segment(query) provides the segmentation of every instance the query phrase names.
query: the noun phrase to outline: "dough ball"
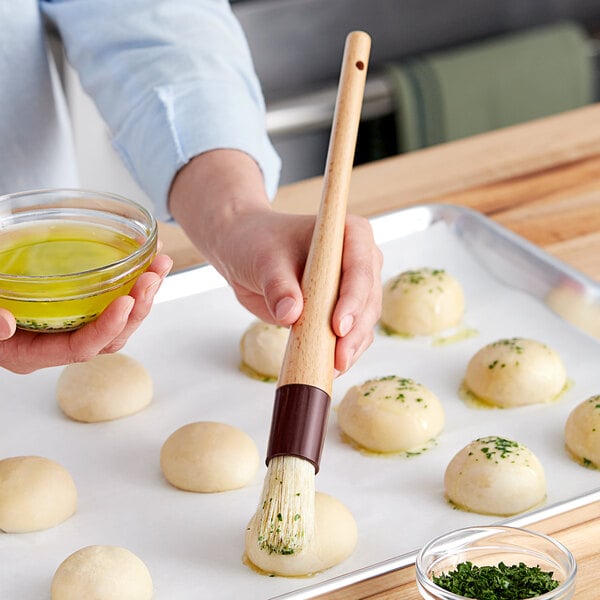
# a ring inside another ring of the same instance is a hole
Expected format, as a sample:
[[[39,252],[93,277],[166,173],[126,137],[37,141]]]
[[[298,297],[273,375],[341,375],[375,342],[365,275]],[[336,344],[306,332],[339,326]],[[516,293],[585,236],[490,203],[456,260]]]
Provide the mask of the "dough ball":
[[[258,543],[257,515],[252,519],[246,532],[245,545],[246,556],[251,563],[267,574],[271,574],[283,576],[306,576],[326,570],[340,563],[352,554],[356,546],[357,540],[357,528],[355,520],[350,512],[340,501],[329,495],[317,492],[315,496],[315,535],[314,542],[310,548],[305,548],[296,554],[283,555],[262,550]]]
[[[404,271],[384,284],[381,323],[393,332],[406,335],[430,335],[458,325],[463,317],[465,304],[462,287],[456,279],[442,269],[421,268],[417,270]]]
[[[153,386],[151,378],[144,366],[134,359],[123,354],[115,353],[96,356],[87,362],[71,364],[64,368],[57,382],[57,397],[60,408],[71,419],[84,422],[96,422],[112,420],[139,412],[149,404],[153,395]]]
[[[132,552],[122,547],[94,545],[82,548],[65,559],[56,570],[51,587],[51,600],[151,600],[153,596],[153,583],[146,565]]]
[[[66,469],[59,464],[49,459],[37,456],[21,456],[0,460],[0,530],[9,533],[19,533],[43,530],[61,523],[74,514],[77,508],[77,492],[74,481]]]
[[[257,377],[275,381],[279,375],[289,335],[289,328],[258,321],[251,324],[242,337],[240,344],[240,351],[243,365],[249,368]]]
[[[541,503],[546,495],[546,485],[543,467],[533,452],[520,443],[497,436],[476,439],[457,453],[447,467],[444,481],[446,494],[449,500],[460,508],[477,513],[504,516],[513,515],[527,510]]]
[[[565,429],[565,438],[566,446],[576,460],[586,466],[600,468],[600,395],[596,395],[582,402],[572,410],[566,422]]]
[[[369,380],[361,385],[350,388],[339,405],[337,413],[338,421],[342,431],[361,446],[374,452],[398,452],[415,450],[439,434],[444,425],[444,410],[438,398],[424,386],[409,379],[391,376]]]
[[[546,304],[558,314],[566,320],[595,337],[600,339],[600,301],[591,296],[586,293],[585,289],[576,284],[571,283],[567,283],[551,290],[546,300]]]
[[[497,341],[487,345],[476,353],[469,362],[466,370],[465,385],[468,390],[485,403],[501,407],[513,407],[529,404],[549,402],[557,398],[566,385],[567,379],[565,368],[559,355],[550,347],[537,341],[520,338],[511,338]]]
[[[235,427],[217,422],[197,422],[183,426],[170,435],[162,446],[160,458],[161,469],[168,482],[178,488],[189,491],[206,493],[219,492],[240,488],[248,484],[256,474],[259,464],[259,454],[256,444],[246,433]]]

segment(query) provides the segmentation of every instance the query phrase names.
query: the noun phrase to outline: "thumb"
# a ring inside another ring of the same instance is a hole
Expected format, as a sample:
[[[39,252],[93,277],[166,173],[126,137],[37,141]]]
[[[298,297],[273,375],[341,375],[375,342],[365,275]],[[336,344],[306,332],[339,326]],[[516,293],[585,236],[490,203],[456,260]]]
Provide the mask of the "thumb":
[[[288,326],[294,323],[299,317],[302,312],[303,306],[303,297],[299,283],[292,271],[287,271],[289,272],[276,274],[275,273],[267,274],[262,286],[265,303],[272,317],[277,324],[284,326]]]
[[[12,337],[16,330],[16,322],[14,316],[8,311],[6,309],[0,308],[0,341],[6,340]]]

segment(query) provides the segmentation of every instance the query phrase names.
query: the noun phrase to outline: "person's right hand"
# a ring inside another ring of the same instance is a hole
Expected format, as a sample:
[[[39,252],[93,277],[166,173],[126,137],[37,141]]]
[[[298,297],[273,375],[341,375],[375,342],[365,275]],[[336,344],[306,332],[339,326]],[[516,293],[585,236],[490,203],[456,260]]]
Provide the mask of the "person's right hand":
[[[122,348],[130,336],[138,327],[150,311],[154,297],[164,279],[172,267],[172,260],[167,255],[157,255],[148,269],[138,279],[128,295],[117,298],[107,307],[97,319],[72,332],[41,333],[17,329],[14,317],[7,309],[0,308],[0,366],[15,373],[26,374],[42,368],[86,361],[99,354],[116,352]]]
[[[241,304],[262,320],[288,327],[298,319],[303,309],[301,280],[308,254],[315,223],[315,216],[287,214],[274,211],[267,198],[260,170],[251,158],[239,151],[219,150],[198,156],[179,172],[171,189],[170,206],[172,213],[202,253],[227,280]],[[332,317],[331,327],[337,338],[335,353],[335,368],[338,373],[346,371],[373,341],[374,329],[381,312],[382,287],[381,280],[382,255],[374,240],[370,223],[363,217],[348,215],[346,222],[339,295]]]

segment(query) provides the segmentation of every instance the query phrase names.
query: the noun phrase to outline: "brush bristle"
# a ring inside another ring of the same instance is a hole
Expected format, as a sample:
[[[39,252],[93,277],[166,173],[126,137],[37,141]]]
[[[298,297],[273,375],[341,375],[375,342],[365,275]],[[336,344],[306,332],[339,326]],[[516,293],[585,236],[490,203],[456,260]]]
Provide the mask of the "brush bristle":
[[[288,555],[297,553],[311,544],[314,536],[315,510],[315,469],[312,463],[304,459],[292,456],[276,456],[270,460],[264,484],[262,499],[256,515],[257,533],[257,542],[261,549],[267,552]]]

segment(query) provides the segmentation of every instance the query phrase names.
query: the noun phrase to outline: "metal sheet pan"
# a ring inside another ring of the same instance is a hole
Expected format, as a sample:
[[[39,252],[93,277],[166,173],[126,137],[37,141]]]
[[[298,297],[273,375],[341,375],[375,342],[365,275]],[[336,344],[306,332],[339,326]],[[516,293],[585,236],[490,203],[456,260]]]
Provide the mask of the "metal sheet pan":
[[[210,266],[170,276],[151,315],[124,351],[147,366],[155,381],[155,402],[140,414],[109,423],[77,424],[63,417],[54,402],[54,388],[61,369],[47,369],[25,377],[1,372],[0,413],[1,417],[0,457],[37,454],[57,460],[70,470],[80,491],[79,511],[71,519],[49,531],[17,535],[0,534],[0,598],[30,600],[48,596],[53,571],[70,552],[90,544],[113,544],[128,547],[147,563],[155,583],[157,599],[184,600],[191,598],[310,598],[411,563],[416,549],[432,537],[455,527],[495,522],[499,519],[453,510],[443,498],[443,471],[454,453],[473,438],[494,433],[524,442],[538,455],[548,474],[548,498],[544,506],[509,521],[520,526],[599,498],[597,473],[574,463],[564,452],[562,433],[565,417],[578,402],[600,390],[597,366],[600,362],[600,341],[557,314],[574,314],[567,306],[583,302],[591,316],[583,325],[592,332],[600,293],[599,285],[485,218],[469,210],[442,204],[408,209],[373,219],[374,232],[384,254],[384,279],[406,268],[429,266],[447,269],[463,283],[468,301],[464,326],[477,329],[478,335],[437,347],[429,338],[401,339],[377,333],[375,342],[350,372],[335,380],[333,406],[337,405],[350,385],[375,376],[394,374],[415,378],[438,394],[446,410],[447,424],[435,447],[415,458],[363,456],[342,441],[332,412],[317,488],[342,500],[354,514],[359,528],[359,543],[353,555],[344,563],[310,579],[267,578],[248,569],[242,562],[244,529],[258,501],[266,469],[261,469],[252,483],[242,490],[214,495],[186,493],[170,487],[161,476],[158,461],[161,444],[178,427],[196,420],[217,420],[241,427],[254,438],[261,452],[265,448],[275,385],[252,380],[239,371],[239,338],[253,317],[237,304],[232,293]],[[465,406],[456,393],[469,356],[491,340],[516,335],[536,338],[553,346],[562,356],[573,385],[557,403],[507,411],[477,411]],[[556,290],[567,290],[568,301],[555,302]]]

